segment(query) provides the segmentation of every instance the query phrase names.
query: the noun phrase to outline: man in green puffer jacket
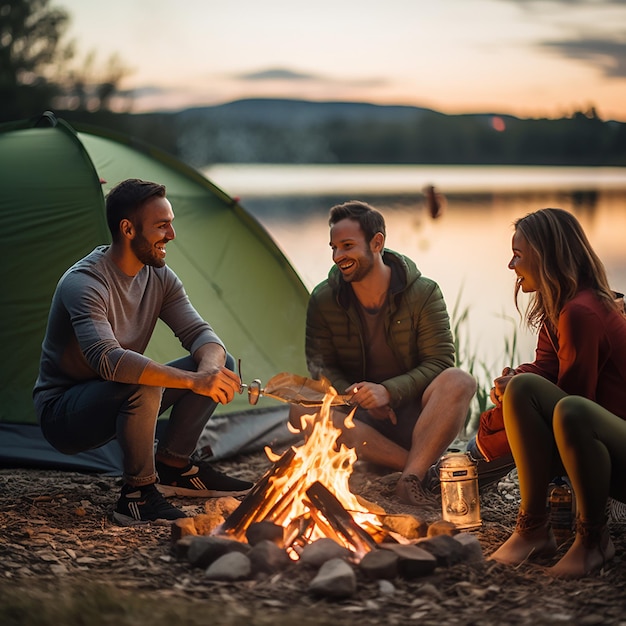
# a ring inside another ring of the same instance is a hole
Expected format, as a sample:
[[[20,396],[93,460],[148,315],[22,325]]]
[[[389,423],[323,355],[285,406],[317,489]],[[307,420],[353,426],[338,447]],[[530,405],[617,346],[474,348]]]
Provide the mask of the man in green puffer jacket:
[[[308,369],[313,378],[327,378],[339,394],[351,394],[351,403],[355,405],[354,428],[342,427],[345,414],[335,421],[343,429],[341,442],[355,449],[359,458],[401,472],[396,489],[397,496],[404,502],[420,506],[435,504],[424,483],[428,470],[460,432],[477,386],[472,376],[454,367],[454,345],[446,305],[438,285],[421,274],[412,260],[384,247],[386,234],[384,218],[376,209],[360,201],[350,201],[330,209],[330,242],[334,264],[327,279],[313,290],[308,306],[306,328],[306,352]],[[291,407],[290,422],[299,428],[302,410]]]

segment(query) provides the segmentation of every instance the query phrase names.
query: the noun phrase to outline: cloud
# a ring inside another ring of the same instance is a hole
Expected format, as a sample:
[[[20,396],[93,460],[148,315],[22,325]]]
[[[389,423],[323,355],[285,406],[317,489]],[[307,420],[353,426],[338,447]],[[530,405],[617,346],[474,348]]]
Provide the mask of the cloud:
[[[604,38],[598,38],[581,36],[580,38],[539,42],[539,47],[550,50],[554,50],[566,58],[585,61],[600,69],[605,76],[612,78],[626,78],[626,38],[611,40]]]
[[[385,85],[388,81],[382,78],[373,77],[362,79],[339,79],[321,75],[296,71],[285,68],[268,68],[268,69],[240,74],[235,76],[237,80],[248,82],[277,81],[292,82],[302,82],[304,81],[321,85],[333,85],[340,84],[353,87],[379,87]]]
[[[248,81],[282,80],[287,81],[318,80],[321,78],[313,74],[302,73],[283,68],[268,68],[270,69],[247,73],[236,76],[239,80]]]
[[[532,9],[549,9],[557,7],[595,8],[617,7],[621,8],[624,4],[624,0],[502,0],[522,7]]]
[[[166,88],[161,86],[153,85],[147,85],[143,86],[119,91],[119,94],[123,96],[146,97],[165,95],[173,91],[169,88]]]
[[[530,12],[544,24],[549,23],[563,31],[563,37],[535,42],[534,46],[540,49],[550,51],[570,60],[582,61],[600,70],[604,76],[611,78],[626,78],[626,3],[622,0],[501,0],[515,5]]]

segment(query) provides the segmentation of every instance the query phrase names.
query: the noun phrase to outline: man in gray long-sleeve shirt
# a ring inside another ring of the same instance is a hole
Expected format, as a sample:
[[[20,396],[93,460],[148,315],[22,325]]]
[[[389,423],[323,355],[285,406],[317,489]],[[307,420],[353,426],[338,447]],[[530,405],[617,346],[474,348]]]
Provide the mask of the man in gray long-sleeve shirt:
[[[209,464],[193,465],[190,459],[201,432],[218,404],[231,402],[241,383],[224,345],[208,323],[203,320],[191,304],[179,278],[165,263],[167,243],[175,237],[173,225],[174,214],[163,185],[130,178],[116,186],[106,197],[107,222],[112,235],[112,245],[99,247],[64,272],[53,296],[42,352],[40,368],[33,395],[35,406],[45,438],[62,453],[72,454],[100,446],[117,437],[123,453],[124,484],[113,515],[121,525],[184,517],[184,513],[166,501],[162,495],[206,497],[246,493],[252,484],[214,471]],[[163,366],[143,355],[159,317],[172,329],[190,355]],[[154,456],[154,439],[157,416],[172,407],[167,429]]]

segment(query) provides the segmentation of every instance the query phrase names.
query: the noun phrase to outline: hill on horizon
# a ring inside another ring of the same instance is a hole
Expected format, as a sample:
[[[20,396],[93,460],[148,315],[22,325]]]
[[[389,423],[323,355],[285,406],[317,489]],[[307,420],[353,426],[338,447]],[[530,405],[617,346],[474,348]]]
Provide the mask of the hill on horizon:
[[[180,111],[133,114],[63,112],[58,114],[70,121],[87,122],[124,132],[171,153],[199,169],[217,163],[327,163],[428,164],[605,165],[626,166],[626,123],[601,120],[593,109],[560,119],[524,119],[493,112],[448,115],[428,108],[406,105],[382,105],[363,102],[322,102],[293,99],[248,98],[211,106],[189,108]]]

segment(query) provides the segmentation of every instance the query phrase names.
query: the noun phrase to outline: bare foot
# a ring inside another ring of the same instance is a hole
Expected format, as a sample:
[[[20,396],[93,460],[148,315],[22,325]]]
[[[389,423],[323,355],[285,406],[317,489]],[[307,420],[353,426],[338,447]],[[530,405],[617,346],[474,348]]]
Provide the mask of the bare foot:
[[[592,546],[585,546],[580,535],[577,535],[573,544],[566,553],[554,566],[549,568],[545,571],[548,575],[561,578],[580,578],[600,569],[604,564],[615,556],[615,548],[610,536],[607,528],[605,527],[602,532],[600,543]]]
[[[522,535],[515,531],[494,553],[489,556],[489,560],[494,560],[507,565],[517,565],[535,556],[552,556],[556,551],[556,543],[552,532],[546,527],[542,527],[529,534]]]

